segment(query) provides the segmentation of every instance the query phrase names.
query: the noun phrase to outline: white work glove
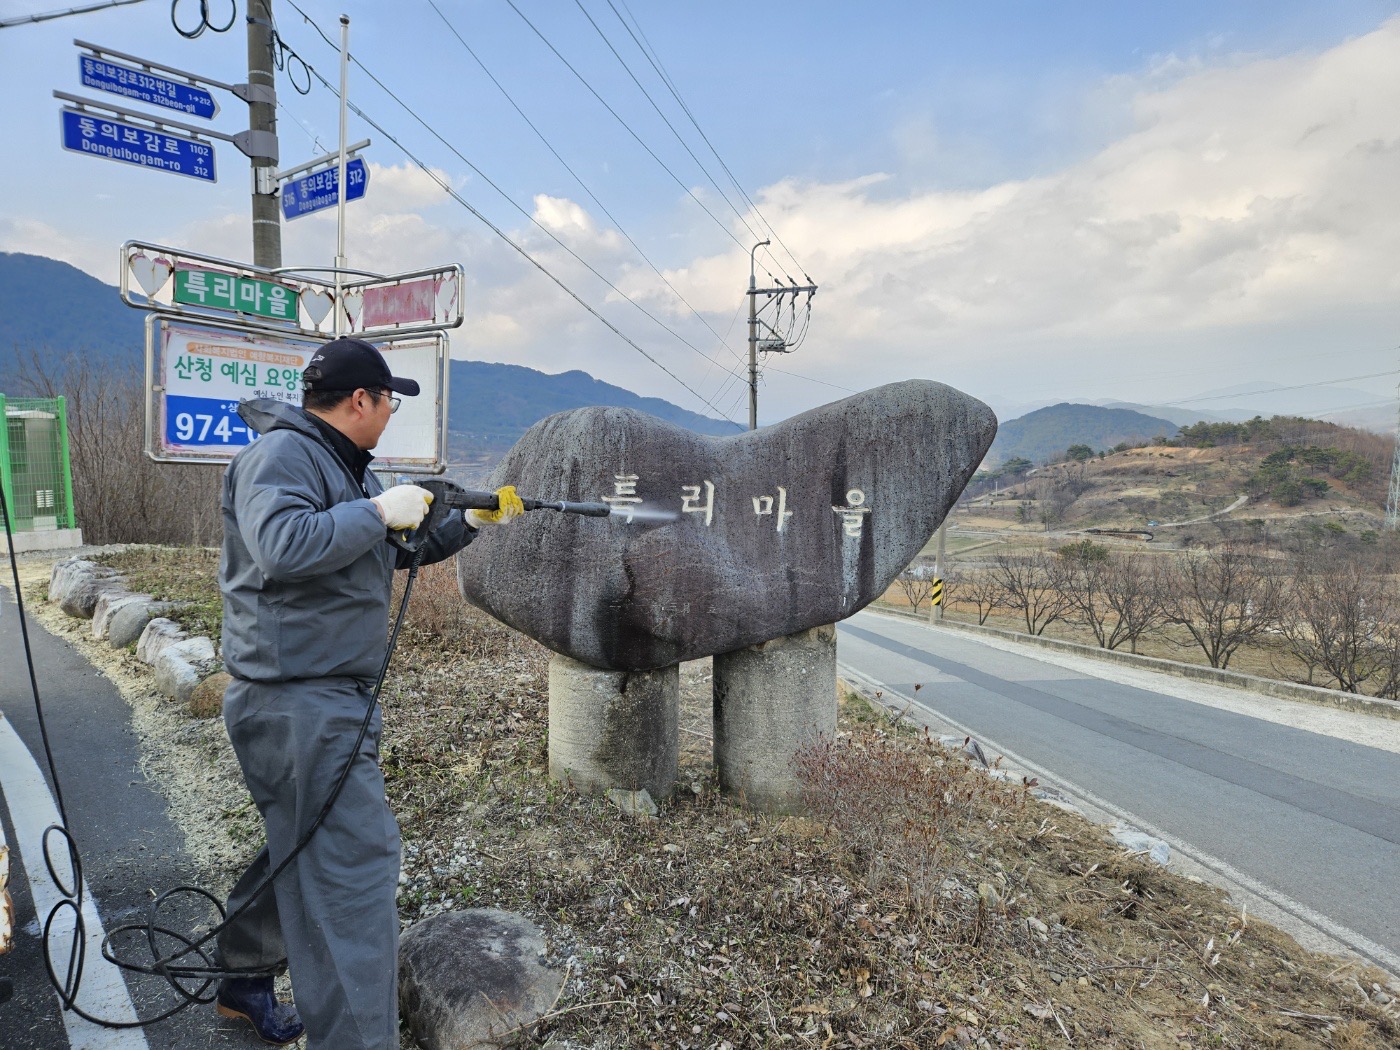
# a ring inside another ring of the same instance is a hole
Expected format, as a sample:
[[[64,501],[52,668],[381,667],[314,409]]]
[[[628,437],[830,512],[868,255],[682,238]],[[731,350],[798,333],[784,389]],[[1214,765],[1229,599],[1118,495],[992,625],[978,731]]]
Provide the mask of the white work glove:
[[[411,484],[400,484],[392,487],[372,499],[387,527],[395,531],[416,528],[422,523],[433,497],[427,489]]]

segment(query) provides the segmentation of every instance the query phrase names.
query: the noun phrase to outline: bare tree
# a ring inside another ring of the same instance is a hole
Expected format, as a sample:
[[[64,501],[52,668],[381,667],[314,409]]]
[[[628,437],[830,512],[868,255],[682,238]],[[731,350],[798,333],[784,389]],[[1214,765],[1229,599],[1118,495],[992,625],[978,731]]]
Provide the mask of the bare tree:
[[[1102,590],[1103,599],[1115,618],[1113,629],[1108,632],[1102,644],[1112,650],[1127,641],[1131,652],[1137,653],[1140,639],[1166,621],[1164,579],[1158,558],[1135,553],[1111,559]]]
[[[942,579],[943,585],[943,596],[942,600],[945,611],[950,608],[954,601],[962,600],[966,581],[966,574],[957,568],[944,568]]]
[[[922,603],[928,599],[932,591],[934,575],[931,568],[925,565],[911,565],[902,572],[897,579],[898,585],[915,612],[917,612]]]
[[[20,356],[17,369],[18,388],[31,397],[66,397],[75,512],[88,543],[137,542],[216,546],[222,533],[219,503],[222,468],[210,466],[156,464],[144,454],[144,396],[141,372],[135,365],[123,367],[80,359],[55,360],[35,352]]]
[[[1279,627],[1289,651],[1308,666],[1310,682],[1314,669],[1321,668],[1341,690],[1357,693],[1367,681],[1386,678],[1391,661],[1382,636],[1378,636],[1377,623],[1390,623],[1392,604],[1391,586],[1386,576],[1378,576],[1355,558],[1342,555],[1315,555],[1295,558]]]
[[[1378,623],[1372,639],[1373,652],[1380,668],[1380,673],[1376,680],[1375,695],[1389,699],[1400,699],[1400,626],[1392,622]]]
[[[993,559],[991,574],[997,581],[1004,595],[1003,606],[1019,611],[1023,616],[1028,634],[1039,635],[1052,623],[1064,617],[1073,608],[1067,593],[1067,580],[1061,560],[1042,553],[1027,556],[999,555]]]
[[[1172,574],[1164,591],[1165,622],[1183,627],[1202,650],[1212,667],[1226,669],[1232,657],[1244,643],[1253,641],[1277,624],[1283,583],[1281,575],[1272,563],[1238,547],[1227,545],[1196,554],[1185,554],[1175,559]]]
[[[978,625],[985,625],[991,613],[1005,604],[1005,593],[993,572],[988,569],[969,570],[965,577],[961,577],[957,584],[959,599],[973,605],[976,610]]]
[[[1040,511],[1040,520],[1047,525],[1055,524],[1062,520],[1066,511],[1077,499],[1078,494],[1075,484],[1060,471],[1054,475],[1039,479],[1036,488]]]
[[[1106,550],[1096,545],[1081,546],[1076,544],[1058,549],[1055,553],[1062,559],[1061,578],[1071,609],[1065,614],[1067,620],[1072,616],[1074,621],[1090,630],[1100,647],[1109,648],[1108,640],[1112,632],[1111,624],[1112,614],[1105,598],[1105,588],[1109,567],[1108,557],[1096,557],[1097,550]]]

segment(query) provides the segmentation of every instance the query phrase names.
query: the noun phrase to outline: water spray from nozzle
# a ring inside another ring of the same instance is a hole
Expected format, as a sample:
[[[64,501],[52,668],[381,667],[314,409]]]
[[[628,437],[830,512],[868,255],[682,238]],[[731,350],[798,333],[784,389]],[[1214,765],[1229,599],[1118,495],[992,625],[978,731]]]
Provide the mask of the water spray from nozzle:
[[[633,505],[612,505],[610,517],[629,523],[637,522],[642,523],[667,523],[676,521],[679,517],[679,511]]]

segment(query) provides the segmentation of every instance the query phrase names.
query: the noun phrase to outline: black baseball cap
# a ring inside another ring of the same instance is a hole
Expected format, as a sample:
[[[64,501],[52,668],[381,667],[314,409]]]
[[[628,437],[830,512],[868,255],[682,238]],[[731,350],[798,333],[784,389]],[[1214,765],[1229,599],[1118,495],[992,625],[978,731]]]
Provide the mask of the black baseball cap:
[[[309,391],[347,391],[363,388],[370,390],[389,389],[401,395],[416,396],[420,393],[420,386],[415,380],[391,375],[389,367],[380,351],[369,343],[356,338],[341,337],[325,344],[316,351],[303,371],[303,389]]]

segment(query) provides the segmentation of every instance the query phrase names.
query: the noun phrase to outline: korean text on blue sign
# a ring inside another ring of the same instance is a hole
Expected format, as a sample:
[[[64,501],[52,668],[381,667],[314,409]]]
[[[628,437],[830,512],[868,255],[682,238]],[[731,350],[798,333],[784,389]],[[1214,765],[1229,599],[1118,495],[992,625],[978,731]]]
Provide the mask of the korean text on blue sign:
[[[203,88],[89,55],[82,55],[80,59],[80,71],[83,85],[200,118],[211,119],[218,113],[218,106],[211,92]]]
[[[93,113],[66,108],[61,113],[62,147],[67,150],[138,166],[152,168],[215,183],[216,177],[213,147],[210,143],[176,136]]]
[[[289,180],[282,185],[281,198],[284,217],[288,220],[338,205],[338,165],[327,168]],[[360,156],[346,161],[346,202],[364,197],[369,175],[365,160]]]

